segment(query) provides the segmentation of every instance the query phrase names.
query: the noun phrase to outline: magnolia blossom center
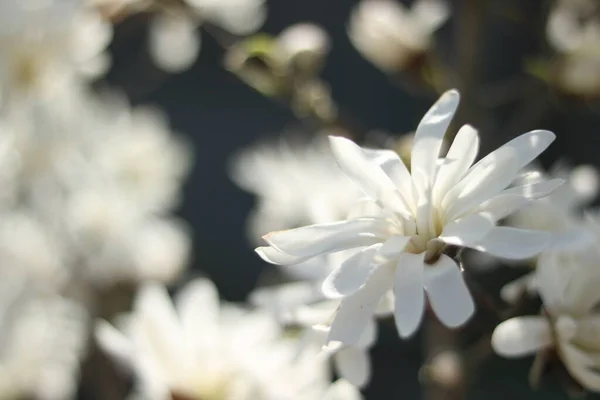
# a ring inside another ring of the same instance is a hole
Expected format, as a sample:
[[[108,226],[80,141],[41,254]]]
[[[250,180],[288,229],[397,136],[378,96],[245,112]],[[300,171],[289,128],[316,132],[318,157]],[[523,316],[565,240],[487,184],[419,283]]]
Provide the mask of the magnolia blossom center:
[[[427,227],[419,229],[420,224],[414,220],[408,220],[399,216],[395,216],[390,222],[389,232],[390,236],[398,235],[411,237],[408,243],[404,248],[404,252],[415,254],[425,253],[424,259],[425,263],[432,264],[438,259],[446,247],[446,244],[438,238],[443,229],[436,214],[433,219],[434,223],[432,227]]]

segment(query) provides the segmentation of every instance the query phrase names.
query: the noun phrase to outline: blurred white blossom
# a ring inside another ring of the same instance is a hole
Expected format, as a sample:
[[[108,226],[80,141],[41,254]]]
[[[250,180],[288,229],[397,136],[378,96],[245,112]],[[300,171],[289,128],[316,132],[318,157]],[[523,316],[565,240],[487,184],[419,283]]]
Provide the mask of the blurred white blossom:
[[[75,395],[78,385],[79,363],[86,349],[87,337],[87,314],[80,305],[54,294],[33,291],[24,276],[3,274],[0,285],[0,398],[5,399],[28,398],[43,400],[62,400],[70,398]]]
[[[432,44],[434,32],[448,19],[450,12],[448,5],[444,0],[416,0],[409,9],[397,0],[363,0],[353,9],[348,28],[348,32],[350,39],[359,52],[368,60],[385,71],[392,72],[406,68],[416,58],[426,52]]]
[[[101,19],[100,15],[87,8],[78,0],[51,0],[45,1],[23,0],[9,0],[0,2],[0,95],[3,101],[17,101],[34,97],[54,97],[83,79],[95,77],[105,72],[109,64],[108,56],[104,51],[112,36],[112,26]]]
[[[598,372],[600,365],[600,332],[598,306],[600,299],[598,288],[600,284],[600,271],[598,264],[600,254],[598,242],[580,249],[564,251],[548,251],[539,256],[537,272],[538,287],[543,303],[543,310],[540,316],[528,316],[516,317],[503,322],[495,328],[492,338],[492,345],[497,353],[506,357],[518,357],[550,349],[554,349],[574,379],[589,390],[600,391],[600,376]]]
[[[549,14],[546,31],[548,42],[560,56],[557,66],[557,73],[554,81],[559,87],[570,93],[586,96],[595,95],[600,92],[600,75],[599,71],[600,65],[600,20],[596,14],[595,2],[587,0],[581,1],[567,1],[563,0],[555,3]]]
[[[559,180],[543,181],[507,189],[521,169],[541,153],[554,139],[554,134],[548,131],[534,131],[521,135],[471,166],[478,153],[478,134],[472,127],[465,125],[458,132],[445,158],[438,158],[444,135],[458,106],[459,94],[455,91],[447,91],[427,112],[417,128],[412,151],[410,172],[396,153],[390,150],[363,149],[348,139],[330,136],[332,151],[340,167],[368,196],[346,220],[269,233],[263,237],[270,246],[256,249],[262,258],[274,264],[293,264],[324,254],[356,248],[361,250],[348,258],[324,280],[322,289],[328,297],[343,299],[331,323],[327,347],[337,347],[341,344],[350,345],[358,341],[382,298],[392,289],[395,297],[394,315],[399,334],[403,337],[411,336],[419,327],[425,308],[425,290],[431,307],[442,323],[450,327],[460,326],[473,314],[474,304],[456,261],[443,252],[450,245],[471,248],[512,259],[527,258],[542,251],[548,244],[550,235],[545,232],[496,226],[497,222],[533,199],[545,195],[563,182]]]
[[[220,304],[216,289],[209,280],[199,279],[190,282],[178,293],[173,303],[164,288],[155,284],[144,285],[137,296],[133,312],[119,320],[118,329],[103,321],[97,324],[96,336],[101,346],[136,377],[136,392],[145,399],[170,399],[174,397],[212,399],[280,400],[285,399],[338,399],[340,395],[348,393],[351,399],[360,397],[356,390],[342,383],[330,387],[326,364],[312,351],[299,352],[294,338],[283,336],[276,322],[265,312],[245,310],[234,305]]]
[[[68,92],[69,101],[38,104],[35,113],[22,112],[16,118],[14,113],[1,120],[0,127],[5,148],[0,148],[0,164],[5,166],[6,199],[0,198],[0,212],[7,224],[0,230],[0,258],[6,260],[0,269],[19,268],[27,270],[40,281],[58,286],[104,284],[122,280],[156,279],[167,282],[175,279],[186,265],[191,245],[187,228],[169,214],[179,202],[181,186],[191,163],[190,149],[171,132],[163,115],[152,108],[132,108],[123,100],[115,96],[96,97],[81,91]]]
[[[325,138],[319,137],[308,143],[296,142],[291,137],[285,137],[274,143],[259,144],[244,150],[234,156],[230,170],[230,176],[238,186],[257,196],[258,203],[248,220],[249,237],[252,242],[258,244],[261,236],[271,231],[285,229],[308,224],[330,222],[346,217],[351,206],[360,196],[360,191],[354,184],[337,166]]]
[[[524,174],[522,178],[517,181],[518,184],[534,183],[542,179],[562,179],[566,182],[547,196],[532,202],[508,217],[506,223],[510,226],[525,229],[532,229],[546,231],[552,233],[552,239],[548,250],[562,250],[582,246],[594,239],[588,225],[583,219],[584,207],[594,200],[598,193],[599,178],[597,169],[590,165],[581,165],[571,168],[564,164],[559,163],[552,169],[548,175],[536,170]],[[501,298],[510,303],[515,302],[524,291],[534,294],[538,286],[534,271],[506,285],[501,289]],[[536,263],[534,259],[532,266]]]
[[[149,9],[155,4],[161,12],[157,13],[151,23],[149,41],[149,51],[156,65],[168,72],[178,72],[188,69],[195,61],[199,53],[201,44],[200,33],[198,28],[204,23],[214,24],[236,35],[248,35],[261,27],[266,18],[266,6],[263,0],[184,0],[185,7],[175,7],[167,2],[162,5],[160,0],[147,2]]]

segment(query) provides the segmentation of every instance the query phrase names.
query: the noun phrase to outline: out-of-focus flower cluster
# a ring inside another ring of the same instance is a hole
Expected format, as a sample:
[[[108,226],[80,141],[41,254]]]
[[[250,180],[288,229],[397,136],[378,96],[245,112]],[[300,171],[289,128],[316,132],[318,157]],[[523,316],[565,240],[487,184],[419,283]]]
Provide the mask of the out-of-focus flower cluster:
[[[360,0],[347,15],[347,35],[356,52],[395,81],[424,95],[439,96],[410,135],[386,135],[382,147],[353,129],[322,75],[333,44],[326,30],[310,22],[298,22],[276,34],[254,33],[266,22],[266,0],[4,0],[0,5],[0,311],[0,399],[68,400],[95,378],[97,387],[120,387],[122,397],[149,400],[360,400],[374,373],[369,351],[377,344],[381,318],[392,319],[402,340],[436,324],[450,337],[464,331],[505,357],[537,354],[530,378],[534,386],[549,367],[558,367],[581,388],[600,392],[600,293],[600,213],[589,207],[598,194],[600,176],[593,166],[558,164],[548,172],[533,162],[556,138],[548,130],[534,130],[516,136],[494,151],[480,157],[480,133],[472,124],[487,112],[474,91],[474,59],[462,60],[458,69],[439,48],[439,36],[447,23],[458,24],[470,41],[478,36],[475,6],[466,22],[456,21],[446,0]],[[182,72],[196,63],[204,33],[224,47],[223,67],[260,94],[287,104],[305,128],[237,151],[230,159],[229,176],[240,188],[256,196],[256,205],[247,218],[247,237],[261,259],[276,266],[269,285],[258,285],[243,305],[224,302],[210,279],[197,277],[183,282],[192,250],[191,228],[175,214],[182,200],[182,186],[195,160],[190,144],[171,129],[167,116],[157,107],[132,104],[102,80],[112,66],[108,50],[116,23],[142,20],[148,28],[146,49],[155,65],[167,73]],[[600,92],[600,7],[590,0],[556,0],[547,11],[543,52],[532,57],[523,70],[564,99],[593,100]],[[422,376],[444,386],[461,385],[471,351],[448,349],[429,354]],[[523,276],[506,283],[495,298],[479,288],[477,268],[463,254],[465,250],[483,254],[487,264],[526,267]],[[116,372],[109,385],[100,373],[102,362]],[[474,57],[476,45],[459,47],[458,54]],[[471,324],[481,315],[494,326]]]

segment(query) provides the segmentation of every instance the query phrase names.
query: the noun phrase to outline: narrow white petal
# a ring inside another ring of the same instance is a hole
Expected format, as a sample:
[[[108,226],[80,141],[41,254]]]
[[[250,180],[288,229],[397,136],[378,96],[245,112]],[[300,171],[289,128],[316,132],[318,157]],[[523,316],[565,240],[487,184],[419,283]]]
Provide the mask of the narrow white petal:
[[[536,255],[548,247],[551,240],[551,233],[507,227],[495,227],[476,245],[471,247],[498,257],[509,259],[525,259]]]
[[[414,197],[412,179],[409,171],[399,156],[395,151],[390,150],[363,149],[366,155],[380,166],[400,191],[401,194],[409,207],[414,202]]]
[[[386,236],[385,228],[387,224],[386,220],[371,218],[359,218],[361,219],[347,220],[330,223],[313,225],[287,230],[269,233],[263,237],[270,245],[281,252],[298,257],[309,258],[320,254],[338,251],[356,247],[370,245],[380,241],[382,237]]]
[[[415,333],[419,326],[425,309],[424,292],[424,253],[417,254],[403,253],[398,260],[394,284],[395,306],[395,323],[400,336],[406,338]]]
[[[575,346],[569,343],[561,343],[561,354],[565,365],[571,375],[582,385],[586,388],[593,391],[600,391],[600,374],[598,370],[597,364],[589,354],[579,349]]]
[[[523,196],[528,199],[536,199],[544,197],[548,195],[558,188],[564,184],[564,179],[552,179],[550,180],[545,180],[520,186],[509,188],[501,192],[500,195],[507,194],[518,194]]]
[[[117,360],[121,366],[128,368],[133,368],[133,347],[129,338],[115,328],[105,320],[101,320],[96,323],[94,331],[96,341],[102,349],[112,357]]]
[[[484,237],[495,226],[494,222],[489,215],[481,214],[471,214],[459,220],[450,222],[449,224],[445,226],[439,237],[442,240],[446,243],[454,245],[463,246],[475,243]]]
[[[414,172],[418,170],[422,171],[428,181],[427,186],[430,186],[433,182],[437,162],[445,134],[457,109],[460,98],[458,91],[454,90],[449,90],[443,94],[440,98],[427,112],[420,122],[416,130],[411,155],[411,172],[414,177]]]
[[[479,211],[489,214],[492,220],[497,221],[504,218],[518,210],[529,203],[529,199],[521,194],[507,193],[504,192],[482,203],[478,208]]]
[[[334,269],[324,281],[322,285],[323,294],[330,298],[338,298],[350,295],[354,293],[362,287],[367,281],[370,275],[378,268],[380,264],[375,263],[373,259],[382,245],[383,244],[379,243],[364,249],[345,260],[338,268]]]
[[[499,148],[497,151],[503,148],[509,148],[513,150],[517,156],[517,168],[521,169],[532,161],[548,147],[555,139],[555,134],[549,131],[543,130],[535,130],[523,134],[515,138]]]
[[[370,380],[371,370],[369,356],[367,351],[353,347],[345,347],[334,354],[334,364],[338,375],[358,387],[363,387]]]
[[[364,331],[372,318],[380,300],[386,291],[390,290],[394,282],[394,265],[384,265],[379,268],[373,273],[365,286],[352,295],[344,298],[341,302],[333,321],[328,335],[326,347],[330,347],[334,346],[338,343],[345,345],[353,345],[359,342]]]
[[[369,322],[362,335],[361,336],[360,340],[356,343],[354,347],[365,350],[369,348],[374,345],[377,339],[377,324],[376,319],[372,318]]]
[[[352,206],[347,217],[348,220],[355,219],[363,217],[380,217],[384,214],[384,210],[378,205],[376,201],[370,198],[366,197],[360,199],[355,203]]]
[[[219,315],[220,305],[219,296],[216,287],[210,280],[200,278],[190,282],[178,292],[175,298],[175,303],[181,322],[183,329],[183,338],[187,339],[190,343],[200,343],[205,344],[214,343],[218,336],[219,326]]]
[[[369,158],[360,147],[350,140],[342,137],[329,136],[333,154],[342,171],[350,178],[356,182],[366,195],[381,202],[385,207],[407,216],[410,215],[409,209],[397,188],[390,178],[378,164],[369,159]]]
[[[469,211],[497,194],[509,185],[514,179],[519,169],[516,166],[517,159],[514,151],[509,148],[501,148],[490,154],[472,167],[457,185],[448,191],[442,202],[442,206],[447,209],[445,221],[450,221]]]
[[[471,316],[475,309],[474,303],[469,291],[463,279],[461,271],[456,263],[448,256],[442,254],[436,263],[425,267],[425,286],[430,304],[437,317],[445,325],[452,328],[457,327],[465,323]]]
[[[476,130],[469,125],[464,125],[458,132],[437,174],[432,194],[435,203],[442,199],[446,192],[454,186],[462,177],[467,171],[474,161],[477,155],[479,147],[479,138]]]
[[[551,345],[552,341],[551,332],[548,323],[544,318],[536,316],[526,316],[520,317],[512,318],[499,324],[495,329],[492,336],[491,341],[492,346],[499,355],[506,357],[516,357],[529,355],[544,347]]]
[[[290,255],[282,252],[273,247],[267,246],[262,246],[255,249],[255,252],[265,261],[272,264],[279,265],[290,265],[299,263],[306,260],[308,257],[299,257]]]
[[[500,295],[503,300],[510,304],[515,304],[519,297],[523,292],[534,293],[537,291],[538,284],[537,281],[537,276],[536,272],[531,272],[510,282],[506,284],[501,288]]]
[[[383,260],[391,260],[396,257],[400,255],[403,251],[405,247],[410,241],[410,237],[406,236],[394,235],[385,241],[381,247],[380,247],[377,255]]]

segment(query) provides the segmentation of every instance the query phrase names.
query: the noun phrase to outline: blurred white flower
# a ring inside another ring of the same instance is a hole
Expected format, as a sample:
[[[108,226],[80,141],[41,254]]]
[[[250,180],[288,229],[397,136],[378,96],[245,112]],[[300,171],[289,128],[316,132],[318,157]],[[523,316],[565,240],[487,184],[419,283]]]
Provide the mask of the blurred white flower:
[[[503,322],[496,327],[492,337],[492,345],[497,353],[506,357],[519,357],[547,349],[554,349],[574,379],[586,388],[595,391],[600,391],[600,331],[598,307],[600,299],[600,270],[597,265],[600,255],[598,244],[595,243],[582,249],[558,252],[554,251],[545,252],[539,257],[537,275],[539,290],[543,303],[543,313],[539,316],[530,316],[516,317]]]
[[[359,52],[368,60],[385,71],[392,72],[405,68],[417,57],[426,52],[432,44],[434,32],[447,20],[450,14],[449,8],[445,0],[416,0],[409,9],[398,1],[392,0],[362,0],[353,11],[349,23],[348,32],[350,39]]]
[[[166,117],[159,109],[147,107],[137,107],[131,110],[125,104],[117,115],[107,114],[100,129],[104,131],[95,138],[94,153],[90,155],[90,168],[97,168],[100,174],[107,175],[136,208],[157,212],[168,210],[179,204],[181,187],[191,165],[192,153],[189,145],[170,131]]]
[[[506,220],[507,225],[518,228],[540,230],[550,232],[552,236],[552,240],[549,246],[549,250],[561,250],[584,245],[594,239],[588,225],[583,220],[583,208],[597,197],[599,181],[598,172],[592,165],[580,165],[574,168],[570,168],[563,164],[557,164],[552,170],[548,176],[536,170],[527,173],[517,182],[521,184],[534,183],[542,179],[563,179],[566,183],[547,196],[532,202],[511,215]],[[510,303],[514,303],[524,291],[535,293],[537,289],[535,270],[523,277],[511,282],[503,287],[501,291],[501,298]]]
[[[23,98],[53,96],[83,78],[95,77],[106,71],[109,61],[104,51],[112,36],[112,26],[103,21],[100,16],[84,6],[82,2],[77,0],[50,0],[41,2],[28,0],[9,0],[0,2],[0,95],[5,102]]]
[[[347,251],[330,254],[312,259],[296,265],[281,266],[288,274],[305,279],[270,287],[258,288],[250,295],[250,301],[254,304],[273,312],[279,322],[285,326],[301,327],[303,338],[301,345],[308,344],[322,346],[326,343],[327,329],[323,324],[335,311],[340,306],[340,300],[327,300],[320,289],[325,278],[342,262]],[[327,353],[332,359],[337,375],[358,387],[363,387],[369,382],[371,375],[371,369],[368,351],[375,343],[377,336],[377,326],[374,318],[368,325],[359,342],[351,346],[331,348]],[[386,315],[391,312],[381,307],[377,315]]]
[[[220,305],[216,289],[209,280],[199,279],[189,283],[177,295],[173,304],[166,290],[159,285],[149,284],[142,287],[136,299],[133,312],[120,320],[119,330],[105,322],[98,322],[96,336],[101,346],[126,368],[131,370],[137,378],[136,391],[145,399],[165,399],[178,398],[272,400],[289,399],[323,399],[350,388],[329,388],[329,378],[326,364],[311,350],[298,354],[294,339],[282,337],[282,333],[275,321],[265,312],[244,310],[233,305]]]
[[[2,274],[0,286],[0,399],[30,398],[44,400],[64,400],[74,396],[78,385],[79,363],[84,353],[87,341],[87,314],[79,305],[59,296],[32,292],[27,282],[21,279]]]
[[[521,169],[541,153],[554,139],[554,134],[547,131],[534,131],[521,135],[473,165],[478,149],[478,134],[472,127],[465,125],[458,132],[445,158],[438,158],[444,135],[458,106],[459,94],[455,91],[447,91],[428,111],[417,128],[412,151],[410,172],[396,153],[390,150],[363,149],[348,139],[330,136],[332,150],[340,167],[368,196],[346,220],[269,233],[263,237],[271,246],[256,249],[262,258],[274,264],[293,264],[319,255],[360,247],[359,252],[347,259],[323,283],[323,292],[330,297],[343,299],[332,323],[328,338],[329,346],[350,345],[358,341],[381,299],[389,290],[393,290],[395,298],[395,321],[401,337],[411,336],[419,326],[425,309],[425,289],[433,311],[446,326],[455,327],[462,325],[474,312],[474,304],[456,261],[443,252],[448,245],[469,247],[495,255],[513,259],[526,258],[538,253],[548,245],[549,233],[496,226],[497,222],[533,199],[545,195],[560,184],[560,180],[547,181],[506,189]]]
[[[565,91],[578,95],[596,95],[600,90],[600,49],[598,45],[600,41],[600,19],[594,15],[595,11],[594,2],[586,1],[560,1],[555,3],[549,15],[546,30],[548,42],[561,56],[557,68],[557,75],[554,82]]]
[[[261,236],[270,231],[286,229],[302,225],[335,221],[347,216],[351,206],[360,196],[360,191],[348,177],[338,168],[329,148],[328,142],[323,137],[318,137],[308,144],[296,143],[290,138],[284,138],[277,142],[255,146],[242,151],[233,158],[230,170],[230,176],[237,185],[258,197],[258,203],[249,217],[248,225],[250,241],[259,245]]]
[[[277,46],[278,50],[275,54],[283,65],[290,66],[302,72],[312,74],[321,69],[324,63],[324,60],[330,49],[330,40],[329,36],[325,30],[319,26],[311,23],[299,23],[290,26],[283,30],[277,37]]]
[[[266,19],[266,6],[263,0],[183,0],[190,9],[176,7],[166,4],[163,11],[155,16],[150,28],[149,45],[150,54],[157,66],[168,72],[180,72],[189,68],[195,61],[199,53],[201,42],[199,28],[204,22],[216,25],[236,35],[244,35],[249,34],[260,28]],[[148,2],[148,6],[152,6],[153,2]]]
[[[0,164],[3,170],[0,180],[7,188],[0,200],[0,213],[6,223],[0,230],[0,258],[5,260],[4,265],[29,271],[33,281],[58,288],[100,286],[126,280],[154,279],[169,282],[177,278],[186,266],[191,247],[188,230],[181,221],[172,218],[169,213],[179,204],[181,187],[191,163],[191,150],[171,132],[163,114],[150,107],[133,108],[118,96],[97,97],[82,91],[69,91],[61,95],[61,101],[38,103],[34,112],[13,113],[0,119]]]

